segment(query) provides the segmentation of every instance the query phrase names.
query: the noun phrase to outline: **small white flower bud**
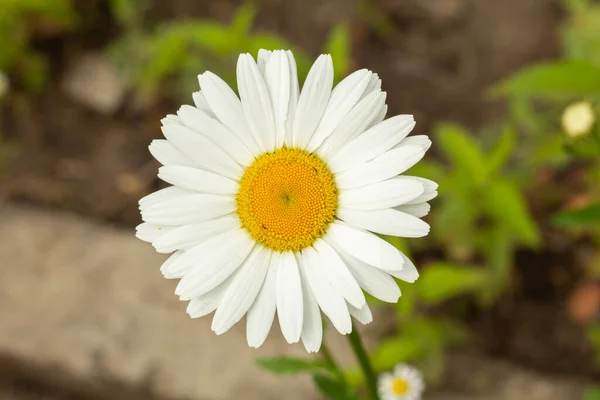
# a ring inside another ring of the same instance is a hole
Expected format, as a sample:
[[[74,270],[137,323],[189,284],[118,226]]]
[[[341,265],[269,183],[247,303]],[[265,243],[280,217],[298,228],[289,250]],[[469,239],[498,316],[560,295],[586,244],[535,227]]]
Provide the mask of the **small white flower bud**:
[[[579,138],[589,133],[595,122],[596,116],[591,104],[587,101],[582,101],[573,103],[566,107],[562,115],[562,125],[563,129],[568,136],[572,138]]]

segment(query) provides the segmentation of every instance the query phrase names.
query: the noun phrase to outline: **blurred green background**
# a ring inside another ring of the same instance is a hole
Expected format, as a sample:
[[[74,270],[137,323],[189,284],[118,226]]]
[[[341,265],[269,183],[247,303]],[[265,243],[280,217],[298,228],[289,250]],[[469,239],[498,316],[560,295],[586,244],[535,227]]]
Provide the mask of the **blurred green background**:
[[[447,369],[445,354],[456,349],[503,358],[543,373],[562,374],[586,381],[586,400],[600,399],[600,390],[591,383],[600,377],[600,105],[600,3],[592,0],[503,0],[269,0],[250,2],[173,0],[0,0],[0,195],[4,200],[57,210],[66,210],[128,229],[138,223],[137,199],[161,186],[146,144],[160,136],[159,119],[183,103],[191,103],[191,93],[197,90],[197,74],[210,69],[235,86],[235,64],[238,53],[281,48],[294,49],[302,82],[314,58],[322,52],[332,53],[337,81],[355,69],[366,67],[380,74],[388,96],[389,114],[414,113],[417,121],[416,133],[430,135],[434,144],[427,158],[409,172],[438,182],[440,196],[432,202],[430,237],[417,240],[388,239],[412,256],[423,274],[415,284],[400,283],[403,295],[396,306],[371,302],[382,314],[372,357],[376,370],[387,371],[400,361],[420,366],[430,385],[442,387]],[[324,364],[291,359],[261,360],[260,365],[277,373],[327,373]],[[359,389],[363,383],[357,369],[345,369],[345,377]]]

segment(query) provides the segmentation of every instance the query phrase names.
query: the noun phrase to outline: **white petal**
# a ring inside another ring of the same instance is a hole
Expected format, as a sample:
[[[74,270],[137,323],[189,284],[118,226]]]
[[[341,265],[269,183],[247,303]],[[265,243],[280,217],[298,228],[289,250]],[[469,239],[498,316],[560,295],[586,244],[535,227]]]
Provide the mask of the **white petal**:
[[[275,145],[276,148],[283,146],[286,134],[288,113],[288,109],[290,98],[290,93],[291,85],[289,60],[285,51],[280,50],[273,53],[266,65],[265,76],[265,81],[270,95],[271,103],[273,107],[273,112],[276,136]]]
[[[286,252],[282,254],[280,264],[277,270],[277,313],[282,333],[288,343],[295,343],[299,341],[302,332],[303,318],[303,304],[301,280],[298,266],[293,252]]]
[[[160,163],[165,166],[170,165],[193,166],[195,165],[189,158],[185,156],[171,144],[168,140],[161,139],[153,140],[149,146],[149,150],[153,157]]]
[[[229,195],[235,195],[239,188],[238,183],[230,179],[218,174],[206,171],[193,167],[171,165],[173,166],[164,166],[159,169],[158,177],[164,181],[173,185],[202,193]]]
[[[414,135],[416,136],[411,136],[404,139],[399,145],[400,146],[418,146],[422,147],[424,151],[426,151],[430,148],[432,143],[428,136],[424,135]]]
[[[264,343],[272,327],[276,309],[276,269],[280,262],[280,253],[272,253],[269,268],[260,291],[254,303],[248,312],[246,330],[247,342],[250,347],[258,348]]]
[[[275,128],[273,116],[273,110],[268,90],[263,77],[254,59],[248,54],[240,54],[237,65],[237,76],[238,88],[244,113],[251,132],[257,140],[263,151],[272,151],[275,147]]]
[[[315,249],[311,247],[307,247],[301,251],[301,260],[300,265],[304,270],[306,278],[321,310],[327,316],[338,331],[343,334],[347,334],[351,332],[352,328],[352,323],[346,302],[342,296],[328,284],[328,278],[323,269],[324,265],[321,264],[319,256]]]
[[[271,50],[259,49],[257,58],[257,62],[259,69],[263,75],[265,75],[265,71],[266,65],[269,59],[273,53]]]
[[[361,308],[357,308],[348,303],[349,313],[362,324],[364,325],[368,324],[372,322],[373,318],[371,311],[367,303]]]
[[[212,322],[212,330],[218,335],[226,332],[242,318],[250,308],[254,302],[263,284],[269,267],[270,259],[270,251],[261,246],[256,246],[250,255],[238,271],[236,276],[227,290],[218,307]]]
[[[255,245],[254,241],[250,238],[245,230],[241,229],[225,232],[210,239],[185,252],[173,265],[171,269],[188,270],[176,287],[175,293],[180,296],[180,300],[190,300],[211,290],[220,284],[239,268]]]
[[[374,126],[345,145],[332,157],[328,164],[332,172],[336,173],[347,170],[362,163],[369,161],[379,156],[392,148],[403,140],[415,126],[415,122],[412,115],[398,115],[382,122]]]
[[[210,291],[200,296],[191,299],[187,307],[186,311],[191,318],[199,318],[209,314],[217,309],[225,293],[229,287],[233,279],[238,274],[234,273],[222,283]]]
[[[234,212],[236,208],[234,196],[226,196],[207,194],[191,194],[172,199],[166,200],[159,203],[142,209],[141,213],[143,221],[155,224],[174,225],[182,225],[200,222],[215,218]]]
[[[330,136],[344,118],[352,109],[357,103],[365,91],[372,75],[371,71],[363,69],[351,74],[341,81],[332,91],[330,100],[320,123],[310,141],[307,150],[312,152],[318,148],[326,138]]]
[[[337,217],[349,224],[363,229],[382,234],[395,236],[416,238],[426,236],[429,232],[430,228],[428,224],[415,216],[393,209],[371,210],[360,210],[339,208],[337,212]]]
[[[192,160],[196,166],[215,172],[233,179],[239,179],[243,173],[243,169],[236,161],[213,142],[204,136],[199,134],[186,126],[174,124],[170,124],[162,127],[163,134],[176,148]]]
[[[240,139],[227,128],[217,120],[200,110],[190,106],[184,105],[179,109],[178,114],[183,124],[204,136],[214,143],[234,160],[241,165],[248,166],[254,159],[253,155]]]
[[[424,202],[422,203],[410,204],[406,204],[395,207],[394,209],[411,215],[418,218],[421,218],[429,214],[431,207],[428,203]]]
[[[151,243],[157,240],[169,232],[173,229],[173,227],[150,224],[144,222],[136,227],[136,237],[141,240]]]
[[[330,55],[321,55],[314,63],[309,72],[301,92],[294,118],[293,129],[293,145],[302,149],[306,148],[322,118],[330,98],[333,82],[333,67],[332,60]]]
[[[359,308],[363,306],[366,302],[363,292],[343,261],[334,249],[323,239],[317,239],[313,246],[317,252],[320,265],[329,284],[338,294],[345,298],[347,302]]]
[[[341,147],[365,131],[373,122],[380,111],[385,105],[386,94],[378,91],[370,94],[360,101],[346,116],[330,136],[316,152],[326,161],[329,161]]]
[[[167,200],[174,199],[179,197],[183,197],[195,193],[186,189],[170,186],[172,187],[165,188],[152,193],[146,196],[139,200],[139,206],[140,210],[158,204]]]
[[[397,302],[401,294],[400,289],[394,279],[389,274],[389,273],[374,267],[352,256],[343,250],[336,248],[336,250],[346,264],[360,286],[368,293],[384,302],[393,303]],[[405,270],[404,265],[402,269],[403,270],[396,272],[400,274]]]
[[[360,187],[379,182],[391,178],[400,174],[408,169],[418,162],[424,155],[422,148],[415,146],[408,146],[391,150],[381,155],[373,160],[362,164],[351,169],[335,175],[338,189],[347,189]]]
[[[204,96],[201,91],[197,91],[199,92],[194,92],[192,95],[193,100],[196,107],[197,108],[208,115],[209,117],[213,118],[217,118],[216,116],[210,108],[210,107]]]
[[[394,246],[373,234],[356,228],[339,221],[334,221],[329,227],[327,234],[327,240],[333,243],[349,254],[366,263],[385,271],[401,270],[404,262],[402,255]]]
[[[161,120],[161,124],[166,126],[167,125],[175,124],[176,125],[181,125],[183,124],[181,120],[177,115],[169,114]]]
[[[154,241],[153,245],[158,252],[167,253],[181,249],[188,249],[218,234],[240,227],[240,222],[238,218],[235,214],[230,214],[219,218],[213,219],[195,224],[191,224],[180,226],[170,230],[167,234],[163,235]]]
[[[372,73],[368,84],[363,94],[360,99],[361,100],[365,98],[369,95],[374,92],[380,92],[381,90],[381,79],[380,79],[378,74],[376,73]]]
[[[301,337],[304,347],[308,353],[318,352],[322,344],[323,332],[323,328],[320,309],[306,277],[305,268],[299,264],[303,261],[299,258],[298,261],[302,284],[303,306],[303,321]]]
[[[375,125],[383,121],[384,120],[388,110],[388,108],[387,104],[383,104],[385,105],[380,109],[378,114],[375,117],[369,126],[370,127]]]
[[[401,253],[404,260],[404,268],[400,271],[390,271],[390,274],[399,279],[410,283],[414,283],[419,277],[419,273],[414,264],[407,256]]]
[[[183,275],[177,276],[171,275],[169,271],[171,267],[175,262],[177,260],[183,255],[185,251],[181,250],[172,254],[162,265],[160,269],[161,272],[165,278],[170,279],[180,278]]]
[[[300,89],[298,80],[297,67],[292,51],[286,50],[286,56],[288,57],[288,61],[290,81],[290,95],[288,107],[288,113],[286,123],[286,133],[284,139],[284,144],[291,148],[293,141],[293,126],[298,103]]]
[[[258,145],[251,133],[247,124],[240,100],[229,86],[220,78],[214,74],[208,71],[198,77],[201,88],[208,104],[220,121],[236,135],[240,141],[245,144],[252,154],[261,154]]]
[[[359,188],[343,190],[340,191],[338,202],[340,208],[348,208],[366,210],[384,209],[397,206],[401,204],[405,204],[418,197],[425,191],[422,183],[415,179],[401,176]]]
[[[424,187],[424,191],[421,195],[405,204],[415,204],[420,203],[427,202],[435,198],[438,194],[437,190],[438,184],[428,179],[423,178],[419,177],[413,177],[405,176],[411,179],[415,179],[422,183]]]

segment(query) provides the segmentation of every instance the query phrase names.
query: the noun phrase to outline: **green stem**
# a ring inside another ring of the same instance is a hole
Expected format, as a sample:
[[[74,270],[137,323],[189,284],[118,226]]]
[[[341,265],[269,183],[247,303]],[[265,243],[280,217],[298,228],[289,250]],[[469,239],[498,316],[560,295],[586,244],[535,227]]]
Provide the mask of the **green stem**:
[[[343,385],[347,387],[347,383],[345,379],[344,375],[341,369],[338,364],[333,357],[328,347],[323,343],[320,351],[323,358],[328,367],[333,371]]]
[[[358,360],[364,375],[368,391],[371,399],[374,400],[379,400],[376,377],[368,355],[364,347],[358,330],[353,326],[352,332],[347,336],[353,350]]]

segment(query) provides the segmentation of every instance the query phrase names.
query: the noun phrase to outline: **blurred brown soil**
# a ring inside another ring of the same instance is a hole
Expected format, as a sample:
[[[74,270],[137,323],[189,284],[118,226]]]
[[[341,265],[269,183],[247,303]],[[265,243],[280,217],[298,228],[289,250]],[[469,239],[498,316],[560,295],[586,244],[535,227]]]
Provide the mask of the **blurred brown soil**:
[[[319,54],[327,34],[336,22],[351,21],[353,36],[353,68],[366,67],[380,73],[392,113],[414,113],[418,122],[417,133],[427,133],[435,121],[452,120],[473,128],[492,122],[503,114],[502,104],[487,100],[486,87],[525,64],[558,55],[557,27],[560,22],[560,11],[554,1],[546,0],[327,0],[263,0],[254,29],[278,32],[313,55]],[[60,84],[67,66],[86,52],[99,50],[118,33],[103,1],[78,2],[85,19],[85,31],[39,42],[36,46],[51,57],[53,76],[47,88],[38,95],[15,94],[5,109],[4,133],[13,150],[0,181],[0,197],[41,207],[68,210],[104,222],[129,227],[139,224],[137,199],[161,186],[156,177],[157,163],[152,160],[147,150],[150,140],[161,137],[159,119],[179,106],[167,98],[150,108],[140,110],[126,101],[114,115],[102,115],[77,102],[63,92]],[[491,312],[476,317],[472,324],[478,331],[478,344],[486,351],[547,371],[592,374],[591,357],[581,330],[565,314],[564,299],[571,287],[562,283],[561,273],[578,275],[570,271],[573,255],[566,250],[557,255],[522,254],[518,257],[516,278],[521,284]],[[150,19],[214,18],[227,21],[241,1],[155,0],[155,6],[149,13]]]

